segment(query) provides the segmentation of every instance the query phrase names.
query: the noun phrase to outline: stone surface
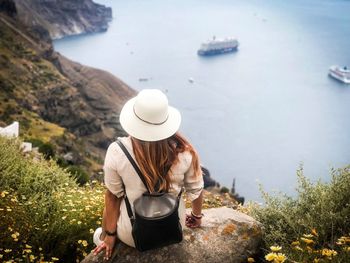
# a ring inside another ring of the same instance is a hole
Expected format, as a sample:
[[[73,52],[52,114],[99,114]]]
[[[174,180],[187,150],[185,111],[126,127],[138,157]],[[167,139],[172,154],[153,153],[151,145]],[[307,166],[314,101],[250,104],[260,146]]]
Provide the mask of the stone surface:
[[[209,263],[242,262],[246,262],[247,257],[257,252],[262,236],[261,224],[247,215],[226,207],[208,209],[203,211],[205,216],[203,218],[202,227],[197,229],[184,229],[184,239],[181,243],[150,251],[143,252],[139,252],[135,249],[120,243],[117,244],[112,257],[108,262],[117,263],[137,263],[150,262],[154,263],[167,262],[187,263],[204,262]],[[103,262],[103,252],[99,255],[95,256],[91,253],[81,262],[88,263]]]

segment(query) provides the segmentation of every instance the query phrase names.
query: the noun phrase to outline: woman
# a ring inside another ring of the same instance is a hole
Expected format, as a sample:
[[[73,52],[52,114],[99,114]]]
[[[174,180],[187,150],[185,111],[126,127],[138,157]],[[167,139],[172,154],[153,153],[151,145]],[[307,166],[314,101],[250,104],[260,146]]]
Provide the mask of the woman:
[[[200,227],[201,221],[203,178],[199,163],[198,155],[190,143],[178,133],[181,121],[181,116],[178,110],[168,105],[167,97],[159,90],[142,90],[138,95],[127,102],[122,109],[120,116],[120,122],[124,130],[128,133],[129,137],[119,138],[138,165],[145,178],[149,191],[165,191],[177,195],[184,185],[188,197],[192,202],[192,213],[185,218],[185,207],[182,198],[179,207],[179,215],[181,224],[192,228]],[[131,204],[147,190],[135,170],[117,143],[113,142],[109,147],[106,154],[104,166],[105,182],[107,189],[105,196],[105,204],[102,227],[96,230],[94,236],[94,241],[97,246],[94,250],[95,255],[105,250],[105,258],[109,260],[117,238],[128,245],[135,247],[131,232],[132,228],[123,197],[126,194]]]

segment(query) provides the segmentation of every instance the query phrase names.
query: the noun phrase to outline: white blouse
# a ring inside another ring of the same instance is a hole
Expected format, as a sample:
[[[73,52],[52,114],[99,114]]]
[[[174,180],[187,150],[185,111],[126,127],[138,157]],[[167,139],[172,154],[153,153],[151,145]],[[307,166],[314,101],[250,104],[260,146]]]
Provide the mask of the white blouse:
[[[128,198],[133,209],[133,202],[145,192],[147,191],[143,183],[133,167],[117,143],[113,141],[110,145],[107,151],[104,164],[104,182],[109,191],[118,197],[124,196],[125,190]],[[188,151],[178,154],[179,161],[171,167],[169,173],[171,173],[171,192],[177,195],[180,191],[181,187],[185,187],[188,199],[192,201],[199,197],[204,185],[203,176],[195,176],[194,174],[192,162],[192,155]],[[120,240],[130,246],[136,247],[135,246],[131,233],[131,223],[126,208],[124,199],[123,198],[120,208],[120,214],[117,225],[117,235]],[[131,156],[136,160],[134,155],[130,137],[121,137],[120,140],[128,150]],[[182,226],[185,227],[185,205],[183,199],[181,199],[179,207],[179,215]],[[124,190],[123,186],[123,182],[125,186]]]

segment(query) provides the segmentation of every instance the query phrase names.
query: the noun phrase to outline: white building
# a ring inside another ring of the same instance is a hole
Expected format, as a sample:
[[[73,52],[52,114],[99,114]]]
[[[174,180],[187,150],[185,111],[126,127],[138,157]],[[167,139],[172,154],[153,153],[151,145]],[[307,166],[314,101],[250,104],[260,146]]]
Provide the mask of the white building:
[[[19,123],[16,121],[14,122],[8,126],[3,128],[1,126],[0,129],[0,136],[7,137],[18,137],[19,135]],[[23,142],[21,146],[23,151],[24,152],[28,152],[32,151],[32,143],[27,142]]]
[[[19,135],[19,123],[16,121],[10,125],[4,128],[1,128],[0,126],[0,134],[1,136],[10,137],[18,137]]]

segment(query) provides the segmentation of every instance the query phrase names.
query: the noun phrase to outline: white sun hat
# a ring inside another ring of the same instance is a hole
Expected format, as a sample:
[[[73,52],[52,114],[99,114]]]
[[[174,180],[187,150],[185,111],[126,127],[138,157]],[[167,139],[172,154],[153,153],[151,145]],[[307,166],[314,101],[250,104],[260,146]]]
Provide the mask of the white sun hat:
[[[144,89],[138,93],[138,95],[126,102],[121,111],[120,116],[120,123],[124,130],[131,136],[143,141],[159,141],[170,137],[178,131],[181,121],[181,113],[176,109],[168,105],[168,100],[165,94],[161,91],[157,89]]]

